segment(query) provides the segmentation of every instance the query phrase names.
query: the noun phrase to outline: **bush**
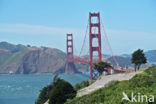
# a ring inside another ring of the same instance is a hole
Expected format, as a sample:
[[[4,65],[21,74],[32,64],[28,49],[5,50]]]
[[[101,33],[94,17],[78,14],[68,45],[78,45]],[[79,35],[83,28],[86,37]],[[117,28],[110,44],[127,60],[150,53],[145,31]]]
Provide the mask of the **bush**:
[[[49,104],[64,104],[62,103],[66,102],[67,99],[71,99],[76,96],[76,92],[70,83],[67,82],[63,80],[61,81],[60,81],[52,91],[50,94]]]
[[[40,92],[40,94],[36,102],[34,103],[37,104],[43,104],[45,101],[46,103],[46,101],[48,98],[49,97],[45,95],[47,95],[47,88],[49,87],[44,87]]]
[[[49,95],[50,93],[53,89],[61,80],[62,79],[58,78],[58,74],[56,74],[53,79],[53,80],[50,85],[49,85],[45,87],[41,90],[38,98],[35,102],[35,104],[43,104],[49,99]]]
[[[85,87],[89,86],[89,81],[87,80],[85,80],[80,83],[75,85],[74,88],[76,91],[77,91]]]
[[[37,104],[44,104],[49,98],[49,93],[53,88],[55,86],[51,85],[47,85],[49,86],[44,87],[40,92],[39,96],[36,102],[34,103]]]

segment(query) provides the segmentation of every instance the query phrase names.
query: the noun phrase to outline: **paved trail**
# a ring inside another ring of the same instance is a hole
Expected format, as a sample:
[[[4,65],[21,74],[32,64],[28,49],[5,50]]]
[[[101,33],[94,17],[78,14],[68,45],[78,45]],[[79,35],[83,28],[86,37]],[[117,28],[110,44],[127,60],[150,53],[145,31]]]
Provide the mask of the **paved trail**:
[[[82,89],[78,91],[77,96],[77,97],[81,97],[82,96],[90,93],[100,88],[105,87],[105,85],[106,85],[110,82],[114,80],[118,81],[127,80],[131,79],[131,78],[137,74],[143,72],[141,71],[138,72],[124,73],[110,75],[104,76],[100,79],[96,80],[94,83],[89,86]],[[49,100],[46,100],[48,101],[43,104],[48,104]]]
[[[110,75],[104,76],[100,79],[96,80],[94,83],[89,86],[82,89],[78,91],[77,96],[78,97],[88,94],[100,88],[105,87],[105,85],[106,85],[110,82],[114,80],[118,81],[127,80],[131,79],[132,77],[139,73],[142,73],[140,72],[133,72],[129,73],[123,73]]]

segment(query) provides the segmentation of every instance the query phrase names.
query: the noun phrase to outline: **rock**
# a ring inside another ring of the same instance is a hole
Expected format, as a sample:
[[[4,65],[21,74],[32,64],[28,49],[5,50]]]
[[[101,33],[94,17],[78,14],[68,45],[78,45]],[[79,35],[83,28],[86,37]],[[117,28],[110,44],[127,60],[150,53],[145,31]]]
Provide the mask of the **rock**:
[[[22,62],[17,72],[15,73],[22,74],[38,73],[55,73],[59,72],[62,73],[64,72],[64,68],[65,64],[64,60],[58,56],[56,54],[53,50],[54,49],[48,49],[44,51],[45,50],[37,49],[39,50],[35,50],[31,51],[24,55],[23,59],[22,57]]]

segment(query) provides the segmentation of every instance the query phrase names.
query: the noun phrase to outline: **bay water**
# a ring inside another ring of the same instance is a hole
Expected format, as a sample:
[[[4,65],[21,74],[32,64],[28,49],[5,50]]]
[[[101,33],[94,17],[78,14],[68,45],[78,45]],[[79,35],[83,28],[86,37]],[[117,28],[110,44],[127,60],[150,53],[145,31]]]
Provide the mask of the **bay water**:
[[[34,104],[38,96],[41,89],[52,82],[54,75],[52,74],[44,74],[36,75],[38,74],[24,75],[16,75],[4,74],[0,74],[0,104]],[[73,85],[76,85],[74,84],[79,83],[84,80],[89,78],[90,77],[79,74],[60,74],[59,77],[67,81]]]

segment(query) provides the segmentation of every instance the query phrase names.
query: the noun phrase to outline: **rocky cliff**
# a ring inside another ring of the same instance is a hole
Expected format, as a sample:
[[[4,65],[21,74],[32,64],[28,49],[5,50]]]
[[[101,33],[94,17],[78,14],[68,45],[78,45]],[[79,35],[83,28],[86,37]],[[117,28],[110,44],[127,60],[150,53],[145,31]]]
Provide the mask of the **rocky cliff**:
[[[10,73],[23,74],[40,73],[63,73],[65,68],[65,53],[57,49],[50,48],[44,47],[35,47],[20,45],[15,45],[5,42],[0,42],[0,73]]]

